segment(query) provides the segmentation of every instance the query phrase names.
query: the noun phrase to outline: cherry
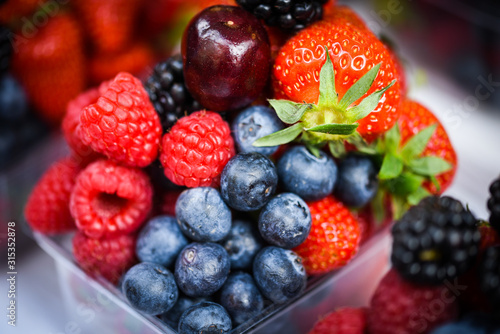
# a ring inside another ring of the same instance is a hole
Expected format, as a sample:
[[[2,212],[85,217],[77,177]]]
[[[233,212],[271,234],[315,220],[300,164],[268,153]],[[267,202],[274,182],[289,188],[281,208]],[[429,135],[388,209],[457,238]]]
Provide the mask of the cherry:
[[[213,111],[226,111],[241,108],[249,104],[257,98],[265,86],[269,76],[270,66],[270,45],[267,33],[260,21],[252,15],[239,7],[218,5],[207,8],[194,17],[188,25],[184,33],[182,43],[182,50],[185,82],[186,86],[195,99],[200,102],[203,107]]]

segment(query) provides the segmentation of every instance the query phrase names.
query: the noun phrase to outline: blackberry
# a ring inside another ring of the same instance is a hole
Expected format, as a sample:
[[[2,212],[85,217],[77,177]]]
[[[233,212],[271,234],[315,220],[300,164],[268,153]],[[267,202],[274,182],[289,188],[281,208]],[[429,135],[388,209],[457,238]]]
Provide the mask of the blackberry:
[[[491,196],[488,201],[487,205],[490,212],[490,216],[489,221],[490,225],[498,232],[500,233],[500,177],[491,184],[489,189]]]
[[[191,96],[184,83],[182,55],[178,54],[171,57],[164,61],[157,64],[154,69],[152,74],[147,80],[145,84],[145,88],[149,95],[151,101],[160,118],[164,132],[172,127],[178,119],[202,108],[200,104]]]
[[[237,3],[246,10],[250,12],[258,18],[263,20],[268,26],[278,26],[283,29],[288,30],[293,30],[297,31],[314,22],[322,18],[323,14],[323,5],[329,0],[236,0]]]
[[[7,72],[11,61],[13,50],[11,42],[9,38],[10,30],[6,27],[0,25],[0,76]]]
[[[480,269],[480,275],[481,289],[483,290],[495,309],[500,311],[500,246],[487,248],[482,258]]]
[[[480,233],[476,225],[476,220],[472,213],[463,207],[460,202],[450,197],[431,196],[424,199],[416,206],[410,208],[398,222],[392,227],[393,243],[392,254],[391,258],[393,265],[402,277],[413,283],[435,285],[442,284],[444,280],[454,278],[464,273],[473,265],[479,250]]]

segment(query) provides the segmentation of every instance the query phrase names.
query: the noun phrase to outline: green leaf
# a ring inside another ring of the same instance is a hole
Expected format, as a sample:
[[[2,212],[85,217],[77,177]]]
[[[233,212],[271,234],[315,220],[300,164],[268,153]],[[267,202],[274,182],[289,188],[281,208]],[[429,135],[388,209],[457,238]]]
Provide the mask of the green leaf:
[[[404,197],[396,196],[392,196],[392,200],[393,216],[394,220],[399,220],[408,209],[409,207],[407,202],[405,198]]]
[[[334,158],[339,158],[343,157],[346,153],[345,147],[343,141],[339,140],[335,140],[333,141],[329,141],[328,144],[330,152]]]
[[[437,126],[437,123],[429,126],[423,129],[418,133],[411,137],[401,150],[401,154],[404,161],[408,163],[416,157],[417,157],[423,152],[429,141],[431,137],[435,131]]]
[[[318,105],[325,106],[329,106],[338,104],[338,95],[335,88],[335,75],[333,65],[330,58],[327,46],[324,46],[326,56],[326,60],[321,69],[320,74],[319,96]]]
[[[390,130],[386,132],[385,137],[385,143],[387,152],[394,154],[396,153],[400,143],[401,139],[400,129],[397,123],[390,129]]]
[[[386,180],[393,179],[397,177],[402,173],[403,167],[403,162],[399,158],[392,154],[388,153],[384,157],[381,168],[379,174],[379,178],[382,180]]]
[[[421,186],[425,179],[424,177],[413,174],[407,172],[403,172],[397,177],[393,179],[386,181],[386,185],[391,193],[397,196],[401,196],[405,197],[413,193],[418,190]]]
[[[362,119],[370,114],[377,106],[382,96],[396,81],[394,79],[389,85],[384,88],[373,93],[367,97],[362,100],[360,104],[351,108],[347,109],[346,114],[347,118],[353,122]]]
[[[368,144],[361,136],[358,132],[354,132],[351,136],[347,137],[346,140],[350,144],[355,146],[357,151],[368,155],[374,155],[378,154],[377,150],[376,149],[373,145]]]
[[[320,149],[318,147],[311,144],[307,142],[306,141],[305,145],[308,150],[316,157],[319,158],[320,156]]]
[[[306,104],[296,103],[291,101],[285,100],[281,100],[269,99],[268,101],[273,109],[275,110],[277,115],[280,119],[282,121],[287,124],[293,124],[299,121],[302,117],[304,113],[312,108],[314,104]]]
[[[407,200],[408,204],[413,205],[411,206],[416,205],[423,199],[431,195],[429,192],[422,187],[419,187],[418,189],[409,195],[408,194]]]
[[[356,124],[344,124],[330,123],[328,124],[323,124],[309,128],[305,128],[306,131],[311,132],[317,132],[335,135],[349,135],[353,133],[359,125],[360,124],[354,123]]]
[[[452,165],[447,161],[441,158],[434,156],[429,156],[413,160],[409,164],[409,168],[415,173],[426,176],[433,176],[441,174],[448,171],[452,169]]]
[[[256,147],[273,146],[284,144],[288,143],[292,141],[302,132],[303,128],[301,123],[297,123],[297,124],[271,134],[260,138],[253,143],[252,145]]]
[[[386,193],[387,192],[380,188],[379,189],[374,197],[371,202],[372,207],[376,225],[378,226],[379,228],[387,216],[388,212],[386,212],[385,199]]]
[[[366,94],[371,87],[375,79],[378,74],[381,64],[380,62],[360,78],[360,79],[354,83],[344,95],[339,104],[341,110],[345,110],[353,103]]]

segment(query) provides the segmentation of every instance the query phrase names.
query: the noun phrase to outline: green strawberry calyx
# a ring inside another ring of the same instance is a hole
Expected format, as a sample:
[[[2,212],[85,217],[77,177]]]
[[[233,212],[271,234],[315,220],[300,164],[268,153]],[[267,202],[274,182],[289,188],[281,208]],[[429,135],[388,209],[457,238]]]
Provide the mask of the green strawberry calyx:
[[[292,126],[259,139],[252,144],[256,147],[281,145],[298,139],[306,144],[313,154],[317,153],[320,147],[328,143],[330,150],[334,156],[341,156],[344,152],[343,145],[344,141],[362,143],[362,138],[356,130],[359,125],[357,122],[370,114],[377,106],[384,93],[394,84],[395,80],[382,89],[376,91],[366,97],[358,104],[353,104],[368,92],[378,74],[381,64],[376,65],[353,84],[340,100],[335,87],[335,72],[326,46],[325,48],[326,60],[321,69],[320,74],[319,97],[317,104],[307,103],[298,103],[286,100],[278,100],[272,99],[268,100],[271,106],[275,110],[278,117],[285,123]]]
[[[378,156],[381,166],[378,176],[380,183],[379,191],[390,193],[393,199],[394,217],[397,220],[409,207],[417,204],[424,198],[432,194],[423,187],[424,181],[431,181],[439,192],[440,186],[436,178],[440,174],[447,172],[453,168],[452,164],[444,159],[436,156],[422,156],[422,155],[438,125],[437,123],[427,126],[407,140],[403,145],[402,145],[400,128],[397,123],[389,130],[370,147],[363,148],[361,152],[374,156]]]

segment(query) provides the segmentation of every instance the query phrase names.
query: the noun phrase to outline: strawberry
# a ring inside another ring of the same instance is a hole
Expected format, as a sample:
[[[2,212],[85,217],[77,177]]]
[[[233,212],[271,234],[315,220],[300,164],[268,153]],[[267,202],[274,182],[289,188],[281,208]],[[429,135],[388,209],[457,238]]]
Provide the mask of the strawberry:
[[[314,326],[308,334],[362,334],[366,332],[366,309],[362,308],[358,308],[345,307],[336,310],[324,316],[317,321]]]
[[[111,53],[123,50],[131,41],[133,34],[136,19],[140,4],[140,0],[74,0],[74,5],[82,17],[84,25],[90,36],[92,44],[98,52],[104,52]]]
[[[29,15],[35,11],[39,5],[39,3],[43,3],[45,1],[35,0],[8,0],[6,1],[1,1],[4,3],[0,3],[0,23],[9,23],[14,21],[24,16]]]
[[[433,183],[428,181],[424,182],[424,187],[430,192],[434,194],[440,194],[448,188],[452,181],[456,172],[457,162],[457,155],[443,126],[434,114],[428,109],[419,103],[408,99],[403,101],[402,110],[402,114],[400,118],[399,123],[401,130],[401,144],[404,145],[416,134],[422,131],[423,129],[435,124],[436,127],[421,154],[422,157],[437,157],[446,161],[451,167],[445,172],[441,173],[437,173],[436,177],[437,183]]]
[[[62,14],[48,20],[47,24],[39,29],[32,38],[22,39],[16,44],[17,50],[14,54],[12,65],[14,72],[25,88],[32,103],[45,119],[53,123],[58,123],[64,116],[67,103],[84,89],[86,78],[82,38],[80,28],[77,21],[70,14]]]
[[[441,194],[452,182],[457,167],[457,156],[444,128],[437,118],[426,108],[413,100],[403,100],[402,113],[397,126],[392,128],[368,148],[362,144],[357,146],[365,153],[373,155],[373,159],[380,161],[379,182],[379,199],[384,194],[390,194],[392,198],[392,206],[395,219],[399,219],[409,206],[418,204],[420,200],[432,194]]]
[[[148,45],[141,43],[136,43],[117,53],[111,54],[98,54],[90,59],[89,68],[90,78],[91,82],[98,84],[100,82],[114,78],[119,72],[127,72],[134,75],[138,75],[154,62],[154,53]]]
[[[275,98],[293,101],[271,100],[270,103],[285,123],[294,124],[295,129],[287,131],[294,140],[302,132],[302,139],[311,144],[320,144],[326,141],[335,141],[347,139],[358,133],[366,139],[371,139],[382,134],[392,127],[398,119],[400,111],[400,85],[397,80],[398,75],[389,50],[367,29],[360,29],[361,21],[339,15],[332,14],[304,29],[288,40],[282,48],[274,63],[272,77]]]
[[[309,275],[321,274],[326,273],[343,266],[348,263],[357,252],[360,243],[361,233],[358,222],[347,208],[339,201],[330,195],[318,201],[308,203],[312,219],[312,225],[311,230],[306,240],[300,245],[293,250],[303,258],[303,264],[306,270]]]

